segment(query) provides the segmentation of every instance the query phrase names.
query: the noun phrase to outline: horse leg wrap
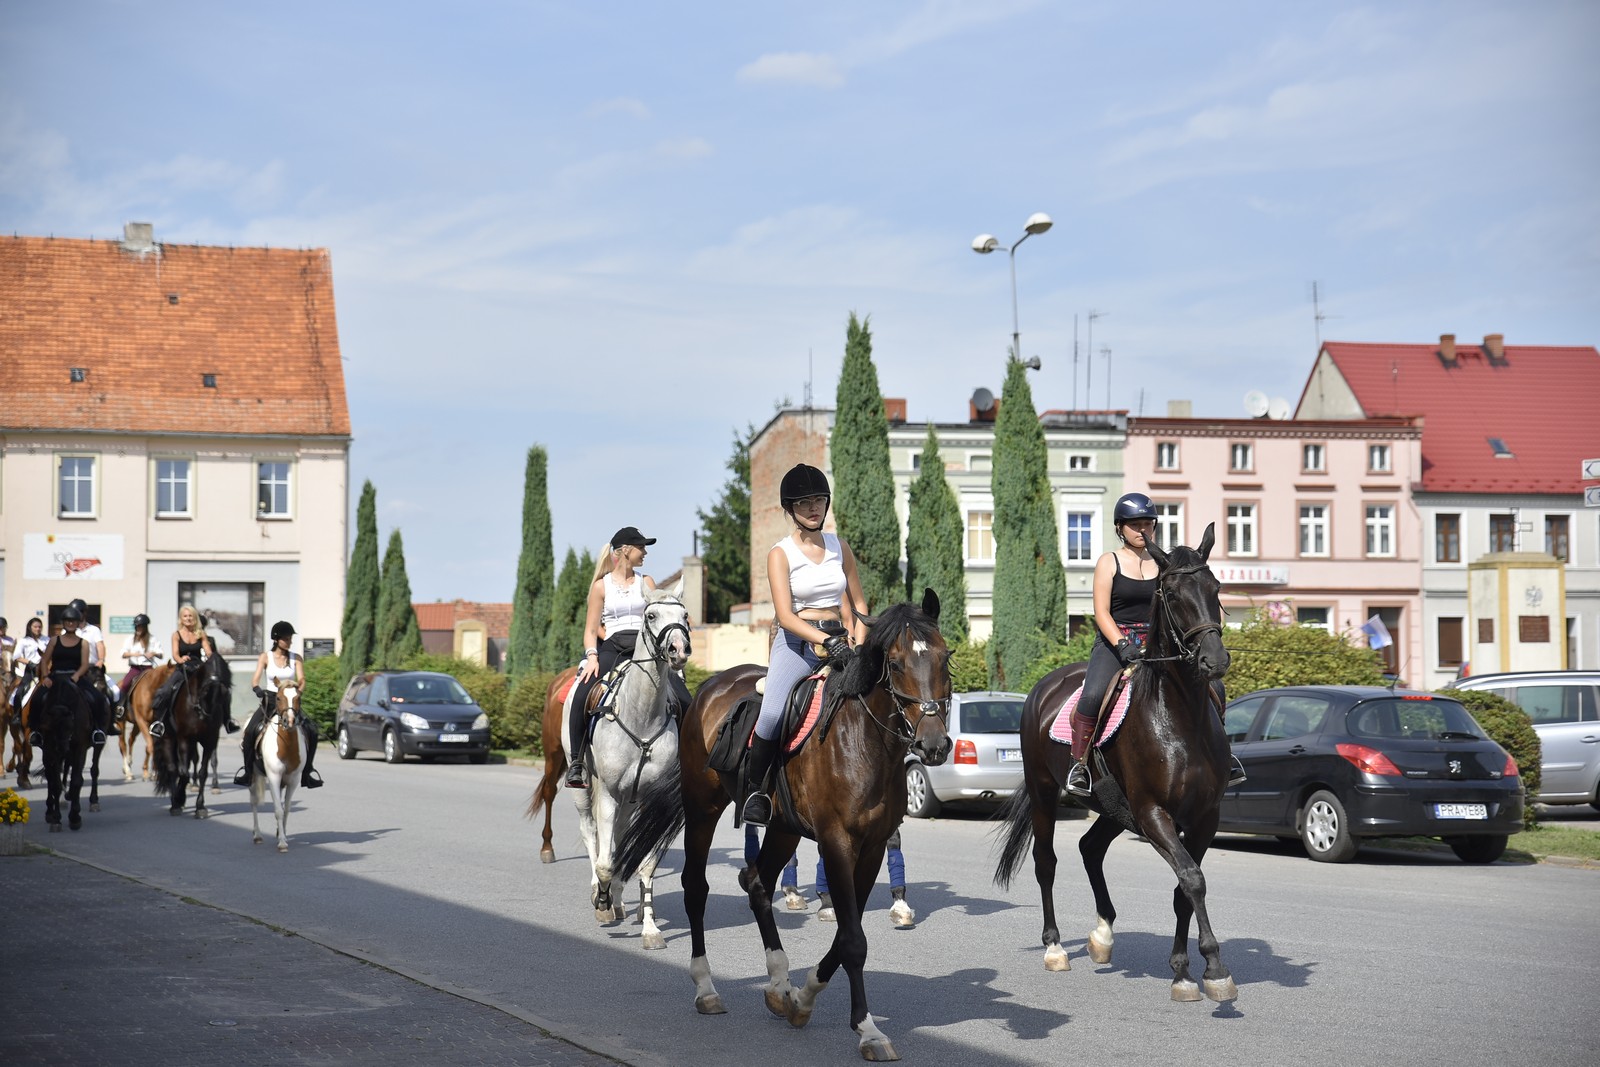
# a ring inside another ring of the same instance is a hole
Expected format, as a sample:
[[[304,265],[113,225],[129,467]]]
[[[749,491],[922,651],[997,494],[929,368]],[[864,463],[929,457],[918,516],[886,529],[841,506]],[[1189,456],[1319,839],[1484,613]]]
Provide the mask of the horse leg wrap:
[[[787,1000],[794,993],[789,977],[789,963],[786,952],[782,948],[767,950],[765,954],[769,981],[764,992],[764,999],[769,1012],[780,1018],[787,1017]]]

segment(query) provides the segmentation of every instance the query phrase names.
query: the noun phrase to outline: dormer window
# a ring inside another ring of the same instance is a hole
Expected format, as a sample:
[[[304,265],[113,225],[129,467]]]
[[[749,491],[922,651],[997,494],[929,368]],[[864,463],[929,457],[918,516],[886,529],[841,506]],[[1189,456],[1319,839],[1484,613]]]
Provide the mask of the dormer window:
[[[1514,454],[1503,438],[1491,437],[1487,439],[1495,459],[1508,459],[1515,458]]]
[[[213,389],[217,388],[217,377],[215,373],[205,373],[202,375],[203,387]]]
[[[76,383],[86,382],[87,368],[77,367],[72,367],[70,370],[70,381]]]

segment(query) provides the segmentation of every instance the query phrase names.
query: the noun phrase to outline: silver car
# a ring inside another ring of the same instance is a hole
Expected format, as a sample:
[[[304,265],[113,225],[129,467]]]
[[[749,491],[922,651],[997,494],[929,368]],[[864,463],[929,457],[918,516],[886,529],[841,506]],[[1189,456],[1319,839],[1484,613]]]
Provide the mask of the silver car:
[[[1600,671],[1549,671],[1473,675],[1454,682],[1454,689],[1489,691],[1515,703],[1528,714],[1541,743],[1541,786],[1535,802],[1548,805],[1589,804],[1600,811]]]
[[[1013,794],[1022,784],[1022,761],[1019,728],[1025,693],[980,691],[952,695],[948,731],[953,743],[950,758],[941,766],[928,768],[911,755],[907,755],[907,815],[918,818],[936,817],[945,802],[1001,800]]]

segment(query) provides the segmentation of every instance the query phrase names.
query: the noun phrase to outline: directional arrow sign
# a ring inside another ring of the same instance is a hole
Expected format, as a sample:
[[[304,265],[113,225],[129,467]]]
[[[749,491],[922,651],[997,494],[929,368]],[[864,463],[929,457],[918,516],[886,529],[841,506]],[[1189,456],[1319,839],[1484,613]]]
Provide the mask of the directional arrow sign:
[[[1582,473],[1581,477],[1585,479],[1600,479],[1600,458],[1595,459],[1587,459],[1582,461]]]
[[[1600,508],[1600,485],[1590,486],[1585,488],[1585,505],[1588,507]]]

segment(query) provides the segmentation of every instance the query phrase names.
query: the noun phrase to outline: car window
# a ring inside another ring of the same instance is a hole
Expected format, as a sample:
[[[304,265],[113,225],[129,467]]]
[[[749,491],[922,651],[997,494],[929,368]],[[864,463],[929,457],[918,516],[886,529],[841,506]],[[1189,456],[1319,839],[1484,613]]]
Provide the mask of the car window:
[[[966,734],[994,734],[1019,733],[1023,702],[1016,700],[981,700],[969,701],[963,700],[960,705],[960,732]]]
[[[1350,734],[1363,737],[1437,739],[1450,736],[1485,737],[1481,729],[1461,703],[1450,699],[1393,697],[1371,700],[1359,704],[1349,712],[1346,725]]]
[[[455,679],[447,676],[413,675],[401,675],[389,679],[390,699],[392,703],[421,704],[472,704],[472,698]]]
[[[373,680],[368,703],[376,704],[384,702],[388,697],[388,677],[380,676]]]
[[[355,686],[350,698],[351,704],[362,704],[369,703],[369,696],[371,688],[371,682],[364,682]]]
[[[1263,725],[1261,740],[1279,740],[1300,737],[1318,731],[1329,705],[1326,698],[1303,695],[1287,695],[1277,698],[1267,720]]]
[[[1583,721],[1581,694],[1586,687],[1551,685],[1525,685],[1506,690],[1507,698],[1520,707],[1535,724],[1540,724]]]
[[[1224,726],[1230,742],[1244,741],[1248,735],[1251,727],[1265,699],[1264,697],[1247,697],[1234,702],[1227,707],[1224,714]]]

